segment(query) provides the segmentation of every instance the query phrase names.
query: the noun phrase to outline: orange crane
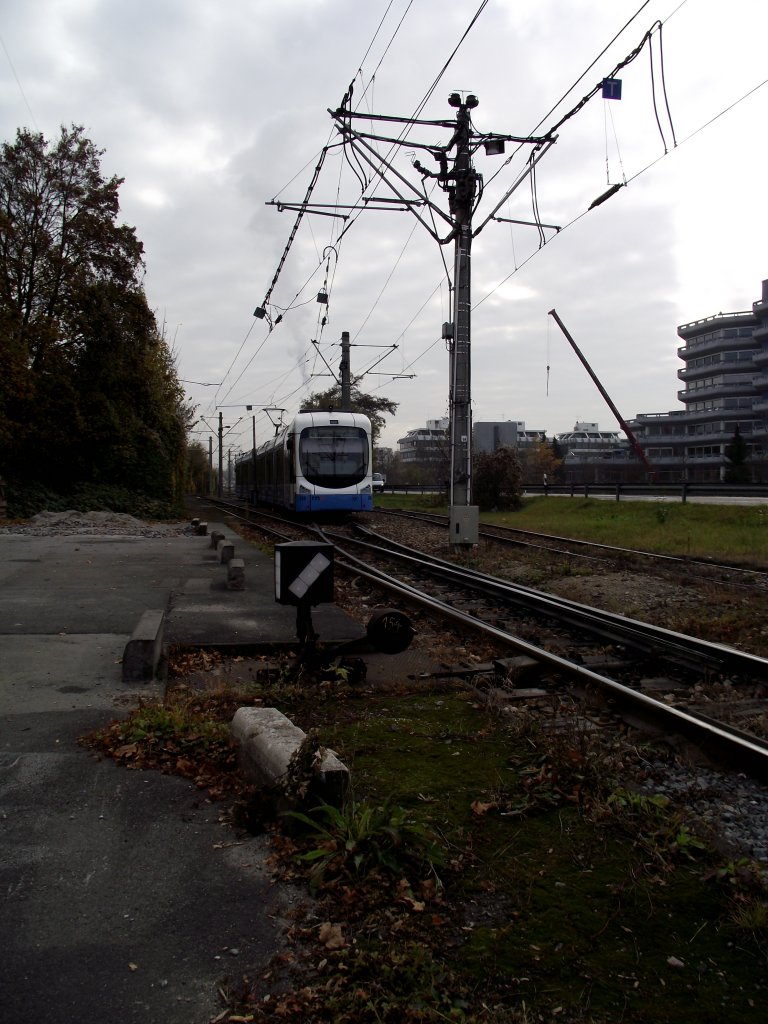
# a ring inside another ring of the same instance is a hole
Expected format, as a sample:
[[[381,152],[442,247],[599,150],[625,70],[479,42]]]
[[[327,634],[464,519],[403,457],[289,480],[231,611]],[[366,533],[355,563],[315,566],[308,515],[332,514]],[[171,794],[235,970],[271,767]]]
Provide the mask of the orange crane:
[[[558,325],[592,379],[611,410],[628,440],[632,449],[636,454],[650,475],[654,477],[654,471],[642,447],[631,429],[620,413],[571,335],[563,323],[556,310],[552,309],[549,313]]]

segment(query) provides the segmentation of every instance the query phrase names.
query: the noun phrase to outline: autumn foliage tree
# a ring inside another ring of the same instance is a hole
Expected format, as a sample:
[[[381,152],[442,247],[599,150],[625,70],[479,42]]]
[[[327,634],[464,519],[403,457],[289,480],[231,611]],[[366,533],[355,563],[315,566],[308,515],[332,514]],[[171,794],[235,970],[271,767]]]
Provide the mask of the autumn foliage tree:
[[[535,442],[531,445],[518,450],[518,457],[521,463],[523,479],[526,484],[541,485],[545,476],[550,484],[556,482],[563,459],[559,456],[555,446],[556,442],[550,443],[545,440]]]
[[[142,287],[143,247],[132,227],[118,223],[120,178],[102,176],[99,152],[80,127],[72,126],[50,145],[41,134],[19,129],[14,143],[5,143],[0,150],[0,427],[0,473],[11,483],[35,483],[65,493],[82,484],[116,485],[170,502],[182,492],[188,414],[174,359],[150,309]]]

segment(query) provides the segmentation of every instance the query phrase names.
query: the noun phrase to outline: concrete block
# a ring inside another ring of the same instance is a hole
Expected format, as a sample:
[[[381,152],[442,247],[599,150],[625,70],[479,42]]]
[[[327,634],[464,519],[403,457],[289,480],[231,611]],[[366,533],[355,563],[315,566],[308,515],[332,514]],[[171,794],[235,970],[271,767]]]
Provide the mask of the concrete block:
[[[217,547],[220,563],[227,564],[234,556],[234,543],[226,540],[220,540]]]
[[[502,658],[493,660],[493,669],[497,677],[504,679],[507,685],[517,687],[522,681],[541,674],[542,670],[542,664],[534,659],[524,655]]]
[[[217,549],[219,541],[224,540],[226,536],[222,533],[215,530],[211,532],[210,537],[211,537],[210,546],[213,549]]]
[[[162,653],[164,614],[163,610],[147,610],[142,615],[124,651],[122,665],[122,677],[124,682],[149,682],[155,678]]]
[[[276,708],[264,708],[242,707],[237,710],[230,725],[231,734],[239,745],[239,757],[241,769],[248,779],[257,785],[271,789],[285,776],[292,756],[299,748],[306,737],[305,733]],[[349,771],[333,751],[327,749],[317,770],[312,788],[313,795],[337,806],[341,803],[349,781]]]
[[[245,590],[245,563],[243,559],[239,558],[231,558],[227,566],[227,578],[226,587],[230,590]]]
[[[206,536],[207,534],[208,525],[207,522],[199,522],[194,529],[196,535],[201,536]]]

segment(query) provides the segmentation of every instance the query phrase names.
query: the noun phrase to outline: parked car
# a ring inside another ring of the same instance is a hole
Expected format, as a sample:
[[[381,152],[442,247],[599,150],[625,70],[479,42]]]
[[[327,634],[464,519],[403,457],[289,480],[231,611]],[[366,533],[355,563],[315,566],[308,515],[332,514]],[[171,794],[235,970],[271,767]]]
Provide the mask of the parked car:
[[[383,491],[385,484],[385,479],[381,473],[372,473],[372,488],[373,492],[379,492]]]

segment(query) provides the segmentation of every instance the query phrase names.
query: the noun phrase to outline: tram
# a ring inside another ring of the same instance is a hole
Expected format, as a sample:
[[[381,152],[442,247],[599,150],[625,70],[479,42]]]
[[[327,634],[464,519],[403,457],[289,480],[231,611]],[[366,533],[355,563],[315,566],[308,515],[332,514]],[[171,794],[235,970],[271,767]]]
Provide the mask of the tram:
[[[313,513],[325,511],[370,511],[372,507],[372,449],[370,420],[363,414],[337,411],[302,411],[273,438],[254,450],[239,457],[235,466],[236,491],[237,497],[252,503],[287,508],[299,513]]]

